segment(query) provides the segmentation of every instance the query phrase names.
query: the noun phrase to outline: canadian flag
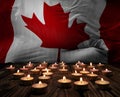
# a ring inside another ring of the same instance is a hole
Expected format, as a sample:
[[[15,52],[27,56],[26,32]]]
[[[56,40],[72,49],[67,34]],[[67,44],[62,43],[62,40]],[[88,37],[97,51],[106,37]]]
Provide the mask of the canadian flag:
[[[0,29],[1,27],[0,34],[0,63],[9,62],[24,62],[33,61],[37,62],[42,61],[54,62],[57,61],[58,57],[67,62],[72,62],[77,60],[81,60],[79,56],[84,56],[84,53],[89,52],[86,48],[93,47],[97,48],[106,52],[109,50],[111,54],[109,58],[113,60],[112,62],[119,62],[120,58],[118,54],[120,46],[119,32],[120,30],[120,21],[119,6],[119,0],[92,0],[94,1],[88,0],[62,0],[64,1],[58,0],[8,0],[0,0]],[[87,50],[82,50],[85,48]]]

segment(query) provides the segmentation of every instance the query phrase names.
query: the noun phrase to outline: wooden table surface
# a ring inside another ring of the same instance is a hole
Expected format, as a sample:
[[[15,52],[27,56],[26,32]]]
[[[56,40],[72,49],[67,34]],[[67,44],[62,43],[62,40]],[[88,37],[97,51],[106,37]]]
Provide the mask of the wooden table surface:
[[[107,64],[105,68],[112,70],[113,74],[112,76],[107,77],[100,74],[98,77],[98,80],[101,76],[102,77],[107,80],[110,81],[110,86],[108,88],[104,89],[99,88],[95,83],[87,79],[88,83],[89,81],[88,89],[84,90],[75,90],[74,87],[73,83],[74,81],[72,78],[71,73],[73,69],[72,70],[72,65],[69,64],[69,72],[65,74],[59,72],[58,70],[55,72],[54,73],[48,84],[48,88],[46,93],[42,94],[36,95],[31,92],[31,85],[27,86],[24,86],[20,85],[20,81],[18,80],[13,79],[12,73],[8,72],[5,68],[9,65],[3,64],[6,65],[1,68],[0,69],[0,97],[120,97],[120,69]],[[58,87],[58,83],[57,80],[61,78],[62,78],[63,74],[64,75],[68,78],[72,80],[72,84],[70,88],[66,89],[65,89]],[[24,65],[22,64],[14,64],[15,67],[16,65],[16,69],[18,69]],[[33,76],[37,79],[39,75],[35,75],[37,76]],[[35,80],[34,83],[38,81],[36,80]],[[35,66],[37,65],[36,63]]]

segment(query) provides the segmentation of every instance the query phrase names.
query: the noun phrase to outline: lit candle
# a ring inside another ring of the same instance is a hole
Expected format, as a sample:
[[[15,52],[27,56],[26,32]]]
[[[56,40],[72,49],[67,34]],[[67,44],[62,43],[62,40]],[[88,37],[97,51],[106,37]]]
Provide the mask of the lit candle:
[[[6,67],[7,70],[14,70],[16,68],[12,65],[8,66],[10,67]]]
[[[55,71],[57,68],[53,63],[49,68],[53,71]]]
[[[103,75],[107,76],[111,76],[112,75],[112,71],[107,69],[107,68],[104,70],[102,70]]]
[[[109,86],[110,82],[105,80],[102,78],[99,80],[95,81],[95,83],[99,86],[101,87],[99,88],[104,88]]]
[[[39,83],[36,83],[32,85],[32,91],[34,94],[38,94],[45,93],[47,89],[47,85],[48,86],[46,83],[42,83],[40,80]]]
[[[39,74],[40,70],[35,68],[30,70],[32,73],[33,74]]]
[[[63,69],[59,69],[60,72],[65,73],[69,70],[64,67],[61,68]]]
[[[53,75],[53,72],[51,72],[47,70],[46,72],[43,72],[43,76],[44,75],[50,76]]]
[[[75,70],[80,71],[82,69],[77,63],[74,67]]]
[[[51,77],[50,76],[42,75],[44,76],[40,76],[37,78],[43,82],[48,83],[49,82]]]
[[[44,61],[40,64],[42,65],[46,67],[47,67],[48,63],[45,61]]]
[[[87,89],[88,87],[88,82],[83,80],[81,76],[79,81],[75,81],[74,83],[75,89]]]
[[[90,69],[95,67],[93,65],[91,61],[90,64],[88,67]]]
[[[31,85],[33,82],[34,78],[29,75],[31,74],[26,75],[28,76],[22,77],[20,78],[22,86],[23,85]]]
[[[82,75],[83,74],[79,73],[75,70],[75,72],[71,74],[73,78],[73,79],[78,80]]]
[[[81,67],[85,67],[87,65],[82,62],[80,65]]]
[[[24,73],[23,73],[18,70],[17,71],[16,73],[13,73],[14,78],[17,79],[18,79],[24,76]]]
[[[58,67],[58,64],[55,62],[55,63],[51,65],[54,65],[56,67]]]
[[[104,67],[105,65],[100,63],[96,66],[100,67]]]
[[[67,79],[64,75],[63,78],[58,80],[59,86],[63,88],[67,88],[71,87],[71,82],[73,82],[69,79]]]
[[[99,69],[94,68],[89,70],[92,72],[97,73],[98,73]]]
[[[85,70],[85,69],[84,67],[82,71],[80,71],[81,74],[85,74],[84,75],[89,73],[89,71]]]
[[[26,67],[31,68],[33,67],[33,65],[30,61],[26,66]]]
[[[66,63],[61,63],[60,67],[66,67],[68,66],[64,64]]]
[[[44,71],[42,72],[51,71],[51,69],[50,69],[46,68],[41,70]]]
[[[98,75],[93,73],[92,71],[89,75],[88,73],[87,76],[88,76],[90,80],[95,80],[98,76]]]
[[[27,69],[24,65],[22,68],[19,69],[23,71],[23,72],[27,72],[28,71],[28,67]]]
[[[40,64],[36,67],[36,68],[41,70],[45,68],[46,68],[46,67]]]

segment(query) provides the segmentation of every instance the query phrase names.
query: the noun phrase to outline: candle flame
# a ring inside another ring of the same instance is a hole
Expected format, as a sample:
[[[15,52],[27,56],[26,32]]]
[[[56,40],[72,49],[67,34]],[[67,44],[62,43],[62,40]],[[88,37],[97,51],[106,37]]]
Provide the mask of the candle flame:
[[[30,74],[29,75],[28,73],[27,78],[30,78]]]
[[[79,68],[79,65],[76,65],[77,68]]]
[[[80,64],[80,61],[76,62],[79,64]]]
[[[39,84],[42,84],[41,80],[40,82],[39,80]]]
[[[95,70],[95,68],[92,69]]]
[[[17,70],[17,73],[21,72],[19,71],[21,70]]]
[[[98,64],[101,65],[101,63]]]
[[[46,77],[45,73],[43,76],[44,77]]]
[[[25,66],[22,67],[25,69]]]
[[[91,74],[94,74],[92,71]]]
[[[81,76],[80,78],[80,82],[84,81],[83,80]]]
[[[101,81],[104,81],[103,77],[102,79],[101,77]]]
[[[62,68],[65,69],[65,67]]]
[[[36,70],[36,67],[33,69]]]
[[[105,70],[106,71],[108,71],[107,67]]]
[[[92,62],[90,62],[90,66],[92,66]]]
[[[31,62],[30,61],[28,65],[31,66]]]
[[[14,66],[10,65],[10,69],[11,68]]]
[[[85,68],[83,68],[83,71],[85,71]]]
[[[66,78],[67,77],[63,76],[63,80],[66,80]]]
[[[77,73],[76,69],[75,72],[76,73]]]
[[[41,67],[41,64],[38,66]]]

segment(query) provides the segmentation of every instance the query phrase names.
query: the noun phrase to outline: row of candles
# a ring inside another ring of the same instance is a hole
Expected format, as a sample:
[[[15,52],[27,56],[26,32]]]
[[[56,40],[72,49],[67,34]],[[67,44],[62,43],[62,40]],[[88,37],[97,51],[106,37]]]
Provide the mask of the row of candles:
[[[16,73],[13,73],[14,78],[20,78],[22,84],[25,85],[31,85],[33,83],[34,77],[30,76],[30,74],[26,75],[28,76],[24,76],[25,74],[25,72],[29,71],[33,74],[38,74],[39,76],[40,71],[41,71],[43,75],[38,77],[39,81],[40,79],[39,83],[36,83],[32,85],[33,90],[41,92],[39,91],[45,91],[48,85],[47,84],[51,77],[54,73],[50,70],[54,70],[53,71],[58,69],[59,66],[59,71],[64,74],[65,73],[69,72],[68,71],[67,65],[63,62],[62,61],[59,65],[56,63],[52,64],[49,68],[47,68],[47,64],[48,63],[44,62],[37,66],[33,69],[34,66],[33,65],[30,61],[26,66],[23,66],[19,71],[18,69]],[[98,72],[99,74],[100,69],[96,69],[94,65],[91,62],[90,65],[87,65],[78,61],[75,65],[72,65],[75,71],[76,72],[71,73],[72,77],[76,80],[78,80],[74,82],[75,87],[80,88],[87,87],[89,83],[89,82],[85,80],[84,81],[82,77],[86,76],[90,78],[90,80],[96,80],[96,81],[95,82],[97,85],[102,86],[107,86],[111,83],[110,82],[102,78],[99,80],[97,80],[96,79],[98,76]],[[57,81],[61,87],[69,87],[71,85],[72,81],[71,79],[66,78],[66,76],[63,76],[63,78],[57,80],[59,81]],[[105,69],[100,72],[103,72],[101,73],[105,75],[109,75],[113,72],[111,70]],[[5,69],[9,70],[10,70],[10,71],[15,69],[15,67],[11,65]],[[104,67],[105,65],[100,63],[96,66],[100,67]],[[20,70],[22,71],[24,72],[20,72]],[[88,68],[89,70],[85,69]]]

